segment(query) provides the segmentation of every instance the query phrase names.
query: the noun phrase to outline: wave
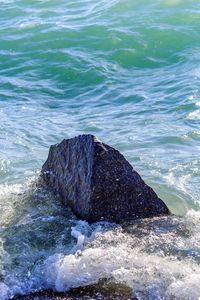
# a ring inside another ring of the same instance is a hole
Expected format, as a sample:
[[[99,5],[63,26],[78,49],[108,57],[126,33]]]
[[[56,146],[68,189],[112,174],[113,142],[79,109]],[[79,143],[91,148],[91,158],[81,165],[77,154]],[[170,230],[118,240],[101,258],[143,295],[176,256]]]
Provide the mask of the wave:
[[[191,210],[183,217],[168,217],[140,220],[122,225],[101,222],[90,225],[85,221],[77,221],[67,209],[64,213],[62,207],[48,191],[41,190],[28,195],[23,203],[23,212],[21,216],[12,221],[2,235],[1,252],[2,261],[0,291],[0,299],[6,300],[18,294],[28,294],[33,291],[51,288],[55,291],[67,291],[72,288],[94,284],[103,279],[107,279],[119,284],[122,283],[132,289],[132,293],[139,299],[197,299],[200,292],[199,284],[200,274],[199,268],[200,258],[199,232],[200,212]]]

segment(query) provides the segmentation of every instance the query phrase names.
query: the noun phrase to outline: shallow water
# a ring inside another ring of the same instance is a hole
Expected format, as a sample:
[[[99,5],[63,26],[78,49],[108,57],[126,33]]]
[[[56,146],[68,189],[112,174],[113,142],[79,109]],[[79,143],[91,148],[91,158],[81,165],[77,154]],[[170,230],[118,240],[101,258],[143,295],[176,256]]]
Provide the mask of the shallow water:
[[[200,200],[199,196],[200,162],[200,101],[199,97],[200,67],[200,2],[196,0],[163,0],[147,1],[123,0],[47,1],[0,0],[0,140],[0,233],[0,299],[4,300],[14,295],[44,288],[63,290],[77,285],[90,284],[103,277],[110,277],[119,282],[124,281],[142,299],[196,299],[200,298],[199,281],[199,238]],[[160,220],[161,224],[136,226],[122,228],[104,224],[91,227],[85,223],[77,222],[69,211],[64,211],[57,200],[46,191],[37,191],[35,186],[40,168],[47,156],[49,145],[81,133],[91,133],[120,150],[142,176],[157,192],[175,214],[184,217],[179,219]],[[80,232],[78,245],[75,237],[70,236],[73,225]],[[143,239],[138,239],[141,229],[144,233]]]

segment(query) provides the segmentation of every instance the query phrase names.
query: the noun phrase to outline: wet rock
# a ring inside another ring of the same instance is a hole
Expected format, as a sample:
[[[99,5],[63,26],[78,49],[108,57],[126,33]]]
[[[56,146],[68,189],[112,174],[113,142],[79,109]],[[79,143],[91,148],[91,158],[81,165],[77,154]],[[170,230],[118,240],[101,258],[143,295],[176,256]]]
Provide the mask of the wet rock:
[[[73,210],[77,216],[90,222],[102,220],[113,221],[118,223],[124,221],[140,218],[145,218],[169,214],[169,210],[162,200],[161,201],[151,187],[147,185],[120,152],[98,140],[94,135],[81,135],[74,138],[65,140],[58,144],[51,146],[47,161],[43,164],[41,175],[46,184],[52,189],[54,193],[60,197],[65,205],[69,205]]]
[[[17,296],[12,300],[93,300],[137,300],[136,296],[132,295],[132,289],[127,286],[123,284],[117,283],[108,282],[104,278],[96,284],[86,286],[72,289],[68,292],[62,293],[53,292],[52,290],[47,290],[39,292],[24,296]]]

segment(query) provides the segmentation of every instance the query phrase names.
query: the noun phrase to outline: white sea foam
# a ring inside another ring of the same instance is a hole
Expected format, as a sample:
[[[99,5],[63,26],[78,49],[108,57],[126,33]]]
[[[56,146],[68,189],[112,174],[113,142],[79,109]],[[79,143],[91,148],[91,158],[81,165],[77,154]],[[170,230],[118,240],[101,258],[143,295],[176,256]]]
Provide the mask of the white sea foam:
[[[184,257],[173,255],[174,251],[187,251],[191,241],[191,235],[187,238],[178,235],[175,228],[170,231],[166,230],[161,234],[158,227],[156,232],[151,232],[142,238],[133,235],[129,235],[122,230],[116,229],[97,231],[93,231],[92,238],[86,238],[88,242],[83,250],[83,243],[79,240],[84,241],[83,234],[76,231],[77,243],[82,250],[75,253],[67,255],[56,255],[47,260],[45,266],[45,274],[47,282],[47,286],[53,288],[58,291],[65,291],[71,288],[95,283],[102,278],[111,278],[118,282],[122,282],[132,288],[133,292],[144,299],[197,299],[200,295],[200,286],[197,284],[200,277],[200,273],[199,264],[188,255]],[[199,213],[191,211],[186,217],[183,223],[187,222],[192,219],[193,228],[198,228],[198,223]],[[166,244],[168,248],[168,253],[163,253],[162,244]],[[199,242],[193,240],[192,246],[197,248]],[[150,252],[152,246],[154,253]],[[192,233],[194,238],[194,229]],[[85,224],[87,228],[90,226]],[[157,247],[157,254],[155,250]]]
[[[3,300],[8,298],[9,294],[9,290],[8,286],[7,286],[3,283],[0,282],[0,299],[2,299]]]
[[[106,223],[98,223],[90,225],[85,221],[69,221],[62,207],[45,191],[45,195],[39,192],[28,201],[31,187],[28,191],[28,196],[24,196],[23,192],[30,184],[26,185],[4,186],[4,196],[14,200],[9,202],[15,207],[7,216],[7,222],[12,225],[6,233],[0,243],[1,271],[0,299],[6,300],[17,294],[27,294],[35,290],[51,288],[57,291],[66,291],[73,287],[77,287],[95,283],[104,278],[110,278],[116,282],[123,283],[130,287],[138,299],[164,299],[169,300],[173,299],[196,300],[200,297],[200,288],[198,284],[200,277],[200,250],[199,237],[200,212],[190,210],[183,218],[169,217],[159,218],[134,222],[124,227],[118,225]],[[16,199],[20,199],[26,198],[22,202],[22,208],[18,202],[18,213],[16,219],[14,218]]]
[[[198,110],[191,112],[188,114],[188,119],[193,120],[198,120],[200,117],[200,111],[198,108]]]

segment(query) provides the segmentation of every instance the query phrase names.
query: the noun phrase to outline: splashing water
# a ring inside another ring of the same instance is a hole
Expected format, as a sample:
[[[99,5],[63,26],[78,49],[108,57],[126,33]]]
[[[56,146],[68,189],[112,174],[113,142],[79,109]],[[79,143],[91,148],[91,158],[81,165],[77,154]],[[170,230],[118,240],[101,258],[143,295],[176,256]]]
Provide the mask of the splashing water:
[[[25,195],[20,194],[20,199],[24,199],[22,205],[23,212],[12,220],[12,226],[10,223],[2,229],[3,239],[1,246],[1,255],[2,259],[1,266],[1,299],[7,299],[16,294],[27,294],[32,291],[51,288],[56,291],[67,291],[72,288],[96,283],[100,280],[106,278],[115,282],[124,284],[132,289],[133,295],[140,299],[198,299],[200,292],[199,284],[200,274],[199,264],[200,260],[199,228],[200,214],[191,210],[183,217],[166,217],[141,220],[125,224],[123,226],[102,222],[90,225],[85,221],[77,221],[69,210],[64,211],[57,200],[46,190],[35,190],[32,185],[32,194],[26,190]]]

